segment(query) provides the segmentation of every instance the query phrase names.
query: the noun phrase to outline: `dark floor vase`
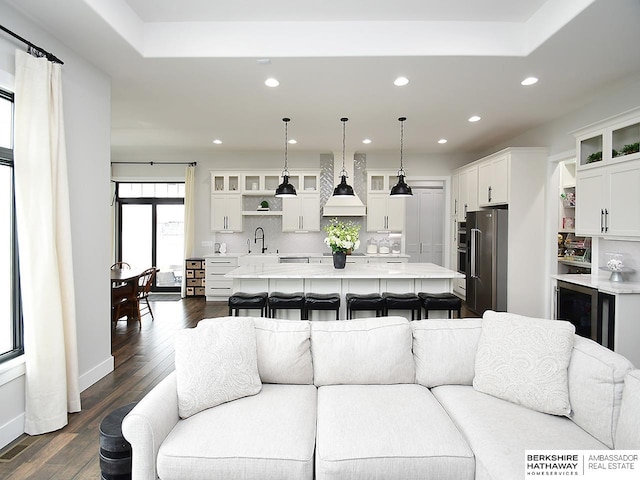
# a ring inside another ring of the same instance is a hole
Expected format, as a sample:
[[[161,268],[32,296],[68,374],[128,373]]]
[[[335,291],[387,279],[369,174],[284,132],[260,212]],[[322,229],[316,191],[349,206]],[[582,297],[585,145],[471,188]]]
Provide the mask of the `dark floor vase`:
[[[334,252],[333,255],[333,260],[334,268],[339,269],[344,269],[346,264],[346,252]]]

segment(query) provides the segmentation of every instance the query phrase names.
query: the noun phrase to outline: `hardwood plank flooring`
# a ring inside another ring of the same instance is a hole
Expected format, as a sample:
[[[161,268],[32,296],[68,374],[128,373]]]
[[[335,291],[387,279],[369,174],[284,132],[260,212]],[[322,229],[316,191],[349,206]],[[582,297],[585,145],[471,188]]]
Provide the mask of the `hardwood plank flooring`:
[[[62,480],[100,480],[98,427],[105,416],[118,407],[140,399],[174,369],[174,356],[173,341],[175,333],[183,328],[195,326],[200,319],[224,316],[228,314],[227,302],[205,302],[204,298],[189,298],[184,300],[172,301],[155,300],[151,302],[155,318],[152,323],[150,315],[143,316],[141,329],[137,322],[119,321],[112,333],[112,352],[115,362],[115,370],[81,394],[82,412],[69,415],[69,424],[59,431],[34,437],[22,436],[0,452],[0,457],[13,446],[28,438],[36,441],[10,462],[0,462],[0,479],[31,480],[51,479]]]
[[[181,329],[195,326],[201,319],[225,316],[229,313],[226,302],[207,302],[202,297],[174,301],[152,300],[155,321],[148,315],[143,316],[141,329],[137,322],[119,321],[112,333],[112,351],[115,361],[115,370],[81,394],[82,412],[69,415],[69,424],[59,431],[34,437],[24,435],[0,452],[0,457],[13,446],[27,440],[34,442],[10,462],[0,462],[0,479],[31,480],[51,479],[62,480],[100,480],[100,472],[98,452],[99,446],[98,427],[103,418],[116,408],[139,400],[174,369],[174,349],[173,344],[175,333]],[[463,303],[463,317],[475,316],[465,308]]]

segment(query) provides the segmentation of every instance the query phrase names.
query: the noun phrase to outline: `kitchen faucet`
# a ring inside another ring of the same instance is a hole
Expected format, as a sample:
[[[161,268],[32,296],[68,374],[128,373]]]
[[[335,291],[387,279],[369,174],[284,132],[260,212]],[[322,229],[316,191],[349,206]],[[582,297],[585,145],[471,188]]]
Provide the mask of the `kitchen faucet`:
[[[262,244],[261,253],[265,253],[267,249],[265,246],[265,244],[264,231],[262,227],[258,227],[255,229],[254,238],[254,243],[256,243],[259,238],[262,242]],[[258,237],[258,230],[262,231],[262,236]]]

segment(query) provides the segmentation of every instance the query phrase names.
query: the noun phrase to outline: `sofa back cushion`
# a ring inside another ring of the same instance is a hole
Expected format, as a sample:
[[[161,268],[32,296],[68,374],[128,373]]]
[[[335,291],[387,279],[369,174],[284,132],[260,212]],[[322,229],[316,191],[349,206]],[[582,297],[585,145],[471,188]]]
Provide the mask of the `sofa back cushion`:
[[[625,375],[625,383],[619,417],[615,437],[615,448],[621,450],[640,450],[640,370],[635,370]]]
[[[254,317],[243,317],[251,318],[255,326],[258,371],[262,382],[274,384],[313,384],[313,370],[310,346],[310,337],[311,329],[309,321],[291,320],[282,320]],[[221,318],[201,320],[198,326],[222,320]],[[227,318],[243,318],[241,317],[223,317]]]
[[[313,372],[310,337],[311,333],[310,322],[297,320],[280,320],[261,318],[254,318],[256,333],[258,360],[258,367],[262,381],[266,383],[293,384],[313,384]]]
[[[344,321],[311,322],[311,345],[314,373],[314,382],[316,386],[343,384],[398,384],[415,382],[415,370],[412,352],[412,332],[408,320],[402,317],[382,317]]]
[[[475,357],[482,326],[482,319],[464,319],[460,320],[427,320],[411,322],[413,334],[413,353],[416,370],[416,383],[429,388],[444,385],[472,385],[475,369]]]
[[[569,393],[572,410],[571,419],[578,425],[610,448],[614,446],[615,431],[620,413],[625,375],[634,368],[632,364],[624,357],[588,339],[576,335],[568,371],[568,379]]]
[[[484,312],[481,334],[476,355],[475,372],[473,386],[477,390],[540,412],[558,415],[569,415],[571,411],[568,388],[568,367],[573,348],[575,328],[570,322],[532,318],[514,314],[489,311]]]

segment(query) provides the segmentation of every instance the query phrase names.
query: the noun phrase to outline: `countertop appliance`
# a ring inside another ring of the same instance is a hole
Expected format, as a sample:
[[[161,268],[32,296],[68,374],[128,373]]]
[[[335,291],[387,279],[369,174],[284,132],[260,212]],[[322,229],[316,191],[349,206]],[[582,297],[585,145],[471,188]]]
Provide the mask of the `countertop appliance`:
[[[466,300],[468,308],[478,315],[482,315],[486,310],[507,311],[507,263],[508,213],[507,209],[488,209],[480,211],[468,213],[466,224],[467,255],[466,278]]]

